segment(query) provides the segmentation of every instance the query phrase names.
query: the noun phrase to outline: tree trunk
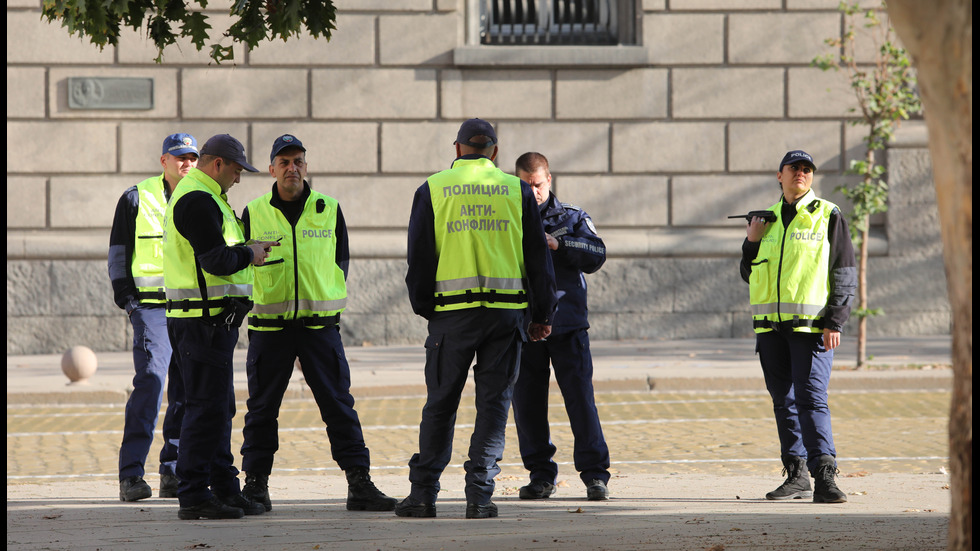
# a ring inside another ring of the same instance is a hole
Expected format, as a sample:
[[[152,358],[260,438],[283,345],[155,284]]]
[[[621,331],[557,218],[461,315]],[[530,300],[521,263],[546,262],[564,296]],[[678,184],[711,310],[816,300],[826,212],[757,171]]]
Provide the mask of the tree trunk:
[[[951,550],[972,550],[972,227],[972,0],[888,0],[887,8],[894,27],[910,53],[917,71],[928,131],[943,241],[948,290],[953,322],[953,354],[954,374],[949,430],[950,445],[951,513],[948,544]]]
[[[867,339],[867,311],[868,307],[867,290],[867,275],[869,240],[870,231],[869,224],[869,216],[865,215],[864,220],[864,229],[861,233],[861,243],[859,248],[858,269],[858,307],[863,314],[858,317],[857,344],[857,356],[856,369],[861,369],[866,366],[867,353],[866,349]]]
[[[867,357],[867,335],[868,307],[867,278],[870,231],[870,214],[865,214],[859,224],[863,228],[860,233],[861,239],[858,257],[858,274],[857,303],[860,314],[858,318],[856,371],[866,367]],[[875,165],[875,152],[869,140],[868,147],[866,154],[863,184],[866,190],[870,188]],[[873,120],[870,123],[870,135],[874,136],[876,132],[877,122]]]

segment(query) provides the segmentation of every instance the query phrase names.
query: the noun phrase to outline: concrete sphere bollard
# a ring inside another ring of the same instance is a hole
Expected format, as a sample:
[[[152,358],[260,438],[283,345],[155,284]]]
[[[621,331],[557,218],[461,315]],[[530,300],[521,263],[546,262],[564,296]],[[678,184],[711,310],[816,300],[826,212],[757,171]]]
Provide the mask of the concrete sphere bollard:
[[[88,379],[96,373],[98,361],[95,354],[90,348],[78,345],[73,347],[66,351],[62,357],[61,367],[63,372],[71,382],[70,384],[87,382]]]

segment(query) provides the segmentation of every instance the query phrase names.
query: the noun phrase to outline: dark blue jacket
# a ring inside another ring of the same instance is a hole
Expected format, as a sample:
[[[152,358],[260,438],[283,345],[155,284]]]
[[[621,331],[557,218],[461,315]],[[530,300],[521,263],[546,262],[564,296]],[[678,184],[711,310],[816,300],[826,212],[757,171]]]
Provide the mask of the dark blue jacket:
[[[552,193],[547,201],[539,207],[545,231],[557,240],[559,245],[557,250],[551,251],[559,297],[558,309],[554,317],[552,333],[556,335],[588,327],[587,285],[583,273],[595,273],[605,263],[606,251],[603,241],[597,234],[590,218],[586,212],[575,206],[559,202],[556,196]]]

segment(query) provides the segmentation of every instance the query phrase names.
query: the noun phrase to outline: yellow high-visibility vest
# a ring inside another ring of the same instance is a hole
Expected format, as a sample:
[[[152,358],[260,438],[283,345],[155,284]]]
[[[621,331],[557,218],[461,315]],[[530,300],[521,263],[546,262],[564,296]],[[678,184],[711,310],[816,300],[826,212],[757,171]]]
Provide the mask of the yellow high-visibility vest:
[[[507,309],[522,309],[528,306],[525,284],[526,274],[523,253],[523,213],[520,180],[501,171],[487,158],[457,159],[451,168],[431,176],[428,181],[434,215],[436,250],[438,257],[435,293],[436,312],[481,307]]]
[[[838,207],[830,202],[817,198],[810,189],[796,204],[797,214],[785,230],[781,218],[782,200],[768,209],[776,214],[777,220],[770,225],[760,244],[758,255],[752,262],[750,278],[750,298],[755,332],[760,333],[773,330],[775,324],[791,327],[794,332],[822,333],[822,323],[830,291],[829,260],[831,247],[828,234],[830,214]]]
[[[336,264],[338,204],[335,199],[312,190],[295,227],[288,222],[282,212],[271,204],[272,191],[247,204],[250,234],[258,241],[275,241],[281,238],[280,247],[273,247],[264,264],[254,268],[253,294],[254,306],[249,318],[249,328],[256,330],[279,330],[290,325],[317,328],[336,324],[346,305],[347,293],[343,270]]]
[[[163,245],[164,221],[167,204],[164,175],[149,178],[137,184],[138,200],[138,209],[135,221],[134,247],[131,262],[131,271],[137,290],[137,299],[144,304],[163,304],[165,300],[163,270]]]
[[[244,237],[241,223],[235,215],[218,183],[205,173],[194,167],[180,182],[175,189],[167,208],[163,243],[164,255],[164,276],[168,317],[189,318],[217,316],[227,304],[227,299],[236,297],[250,300],[252,291],[252,266],[226,276],[220,276],[208,273],[199,266],[190,242],[175,227],[173,221],[173,209],[185,195],[193,191],[202,191],[210,194],[222,213],[222,235],[227,246],[236,246],[244,244]]]

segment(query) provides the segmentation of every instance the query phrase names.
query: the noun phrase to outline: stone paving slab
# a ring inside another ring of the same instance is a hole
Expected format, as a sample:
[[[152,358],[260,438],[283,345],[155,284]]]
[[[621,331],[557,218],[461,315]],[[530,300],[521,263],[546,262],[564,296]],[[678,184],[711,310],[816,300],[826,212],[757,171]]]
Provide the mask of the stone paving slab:
[[[935,550],[945,549],[950,497],[944,474],[876,474],[843,480],[850,501],[845,504],[816,504],[802,500],[771,502],[760,497],[772,485],[772,478],[699,475],[629,475],[612,479],[611,500],[593,503],[563,489],[550,500],[527,502],[511,496],[495,497],[501,513],[496,519],[465,520],[462,477],[447,471],[436,519],[399,519],[391,513],[357,513],[344,510],[345,483],[340,475],[311,475],[284,477],[275,493],[272,512],[239,520],[209,521],[177,521],[175,500],[152,498],[131,505],[114,500],[115,482],[102,480],[76,480],[38,485],[8,485],[7,516],[7,550],[63,549],[124,549],[138,551],[165,549],[263,549],[398,550],[421,549],[522,550],[553,549],[584,550],[884,549]],[[398,497],[407,493],[409,484],[404,476],[375,475],[379,487]]]
[[[463,398],[453,457],[445,473],[437,520],[399,519],[390,514],[347,512],[344,507],[345,480],[332,460],[320,418],[299,373],[295,373],[281,416],[281,447],[271,482],[275,511],[239,521],[177,522],[175,501],[154,498],[134,504],[118,503],[115,464],[131,365],[128,353],[100,354],[101,370],[89,385],[65,387],[58,356],[8,357],[7,457],[7,549],[512,549],[944,549],[949,505],[946,469],[946,425],[951,377],[948,338],[878,340],[871,348],[881,369],[857,372],[840,369],[832,378],[831,397],[841,469],[840,486],[849,495],[847,505],[821,505],[800,501],[773,503],[760,498],[781,480],[774,426],[751,340],[649,341],[595,343],[597,402],[613,457],[612,501],[588,503],[571,463],[572,438],[558,393],[552,392],[550,413],[560,469],[558,494],[548,501],[526,502],[515,497],[527,479],[516,453],[516,435],[511,422],[495,495],[502,517],[481,521],[465,521],[462,464],[473,419],[472,398]],[[415,449],[424,389],[420,386],[422,354],[420,347],[349,348],[355,397],[372,457],[374,478],[382,490],[399,498],[409,491],[406,462]],[[241,395],[231,448],[238,454],[244,405]],[[154,474],[160,442],[157,437],[146,467]],[[236,384],[244,389],[244,368],[236,367]],[[147,480],[156,488],[160,478],[149,473]]]
[[[769,397],[763,392],[718,392],[598,391],[595,397],[616,473],[705,473],[734,475],[778,475],[781,468]],[[938,472],[946,466],[948,391],[861,390],[832,393],[831,398],[839,460],[843,472]],[[115,477],[118,446],[122,436],[123,413],[117,405],[81,405],[69,406],[7,406],[7,481],[41,481],[54,477]],[[418,427],[424,396],[362,398],[356,404],[375,471],[404,473],[410,456],[417,451]],[[280,445],[275,467],[278,476],[320,472],[337,472],[319,412],[313,400],[289,400],[284,403],[279,415]],[[574,480],[573,438],[559,393],[549,395],[549,417],[562,478]],[[463,400],[458,414],[451,466],[462,466],[476,414],[471,400]],[[516,430],[511,418],[507,430],[508,445],[501,463],[504,475],[524,476],[516,446]],[[233,421],[232,449],[236,454],[241,445],[244,403],[238,403],[238,414]],[[146,472],[157,472],[159,451],[162,444],[159,429],[147,461]]]

